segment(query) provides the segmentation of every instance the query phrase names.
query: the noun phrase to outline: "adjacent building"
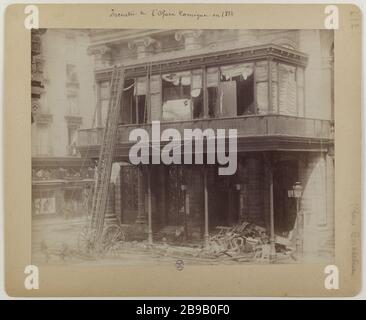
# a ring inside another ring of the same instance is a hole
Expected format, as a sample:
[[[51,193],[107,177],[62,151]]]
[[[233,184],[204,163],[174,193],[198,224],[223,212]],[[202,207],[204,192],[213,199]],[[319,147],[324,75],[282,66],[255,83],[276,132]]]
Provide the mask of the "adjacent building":
[[[89,43],[88,32],[78,30],[38,29],[40,30],[32,30],[32,129],[31,133],[32,147],[32,214],[34,219],[50,218],[54,217],[69,218],[80,216],[86,214],[86,207],[94,177],[94,163],[86,159],[82,159],[77,149],[77,132],[81,127],[89,128],[93,126],[93,112],[95,108],[95,104],[92,61],[87,54],[87,47]]]

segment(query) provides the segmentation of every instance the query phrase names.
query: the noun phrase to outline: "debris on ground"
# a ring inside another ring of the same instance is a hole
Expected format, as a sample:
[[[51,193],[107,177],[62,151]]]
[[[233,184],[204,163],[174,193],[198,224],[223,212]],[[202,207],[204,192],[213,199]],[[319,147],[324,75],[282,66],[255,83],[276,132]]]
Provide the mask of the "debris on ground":
[[[107,225],[103,231],[100,245],[98,250],[91,250],[91,245],[93,234],[87,224],[82,229],[75,244],[63,242],[49,242],[41,241],[40,246],[41,252],[47,261],[56,259],[61,262],[71,260],[119,259],[127,254],[143,254],[152,255],[159,259],[173,258],[189,260],[199,263],[208,263],[253,262],[268,262],[270,258],[271,248],[267,229],[246,221],[232,226],[217,226],[210,236],[207,243],[194,239],[180,241],[179,236],[185,237],[175,225],[163,230],[165,232],[154,235],[154,243],[150,244],[147,240],[136,240],[134,229],[128,229],[125,225],[115,224]],[[276,235],[276,261],[289,261],[289,258],[295,260],[293,246],[293,235],[294,231],[290,231],[287,236],[283,235]]]
[[[268,261],[270,258],[270,250],[271,252],[270,242],[267,230],[260,226],[247,222],[243,222],[232,227],[220,226],[216,227],[217,232],[209,238],[208,254],[217,257],[226,256],[234,260],[241,261],[253,260],[260,261]],[[292,252],[290,237],[292,233],[291,232],[288,238],[276,236],[276,254],[288,255],[291,256]]]
[[[243,222],[232,227],[220,226],[216,227],[217,232],[209,238],[208,247],[206,250],[209,255],[216,257],[225,256],[232,259],[246,260],[255,257],[259,256],[258,249],[269,242],[264,228],[255,225],[248,222]]]

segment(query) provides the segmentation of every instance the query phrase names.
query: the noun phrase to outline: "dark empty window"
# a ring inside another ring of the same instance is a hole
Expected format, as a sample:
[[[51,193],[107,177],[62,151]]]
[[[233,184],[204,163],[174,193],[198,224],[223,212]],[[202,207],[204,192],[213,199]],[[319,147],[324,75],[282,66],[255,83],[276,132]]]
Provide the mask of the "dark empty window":
[[[76,65],[72,64],[67,64],[66,67],[66,71],[67,81],[71,83],[73,83],[78,82],[78,78],[77,74]]]
[[[180,120],[186,120],[203,117],[203,103],[202,80],[202,71],[198,69],[198,70],[167,74],[162,75],[162,91],[163,113],[163,120],[173,121]]]
[[[142,123],[146,123],[147,121],[147,112],[146,99],[146,95],[138,95],[137,97],[136,95],[135,105],[137,116],[137,121],[134,122],[141,124]]]
[[[123,99],[121,102],[120,123],[121,124],[129,124],[134,123],[133,118],[134,108],[133,110],[134,90],[134,80],[132,79],[126,79],[124,85]]]
[[[214,118],[218,117],[219,115],[219,108],[218,91],[218,87],[209,87],[208,89],[207,87],[208,95],[208,109],[209,117]]]
[[[171,100],[189,99],[190,97],[190,81],[184,82],[186,81],[183,81],[182,77],[176,74],[172,74],[166,76],[162,78],[163,94],[163,103],[165,103]]]
[[[120,119],[120,123],[124,124],[137,123],[147,123],[147,112],[146,89],[146,82],[144,77],[140,79],[129,79],[125,81],[124,87],[123,100],[121,114]]]
[[[221,67],[220,86],[221,90],[220,107],[221,114],[229,116],[251,114],[255,112],[254,108],[254,72],[252,64],[242,64],[244,65],[228,66]]]

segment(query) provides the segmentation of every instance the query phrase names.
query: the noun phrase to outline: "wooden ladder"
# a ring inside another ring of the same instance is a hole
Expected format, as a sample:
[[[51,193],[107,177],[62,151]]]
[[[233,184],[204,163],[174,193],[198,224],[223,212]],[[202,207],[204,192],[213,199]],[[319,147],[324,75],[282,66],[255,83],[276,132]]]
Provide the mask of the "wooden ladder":
[[[120,114],[120,106],[122,99],[124,84],[124,67],[114,67],[112,74],[110,86],[110,93],[108,111],[103,137],[100,149],[99,159],[97,169],[97,175],[95,183],[92,203],[91,220],[91,229],[95,230],[93,244],[95,246],[100,242],[104,227],[106,208],[108,197],[108,189],[110,181],[113,159],[113,155],[117,134],[117,130]]]

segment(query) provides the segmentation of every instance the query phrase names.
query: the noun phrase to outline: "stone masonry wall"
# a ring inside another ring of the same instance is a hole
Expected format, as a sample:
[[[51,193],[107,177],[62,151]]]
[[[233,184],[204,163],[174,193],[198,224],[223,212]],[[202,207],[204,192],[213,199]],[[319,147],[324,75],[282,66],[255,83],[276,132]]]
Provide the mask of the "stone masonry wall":
[[[334,173],[331,162],[328,156],[317,153],[318,154],[309,154],[304,160],[300,162],[300,177],[304,188],[302,201],[301,205],[304,219],[304,258],[308,260],[321,257],[329,259],[333,256],[334,250],[334,221],[333,192],[330,190]]]

